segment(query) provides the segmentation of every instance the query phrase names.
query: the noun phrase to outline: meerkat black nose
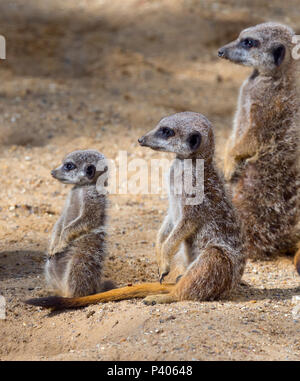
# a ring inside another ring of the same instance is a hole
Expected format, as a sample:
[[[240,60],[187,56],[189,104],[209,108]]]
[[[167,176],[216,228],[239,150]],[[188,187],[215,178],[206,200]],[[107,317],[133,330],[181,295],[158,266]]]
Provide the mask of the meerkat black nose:
[[[55,174],[55,170],[51,170],[51,174],[54,178]]]
[[[221,48],[220,50],[219,48],[218,55],[220,57],[224,57],[225,53],[225,49]]]
[[[225,56],[224,55],[224,50],[222,49],[221,48],[218,52],[218,56],[221,57]]]
[[[142,137],[138,139],[139,144],[142,145],[143,145],[145,138],[144,140],[144,136],[142,136]]]

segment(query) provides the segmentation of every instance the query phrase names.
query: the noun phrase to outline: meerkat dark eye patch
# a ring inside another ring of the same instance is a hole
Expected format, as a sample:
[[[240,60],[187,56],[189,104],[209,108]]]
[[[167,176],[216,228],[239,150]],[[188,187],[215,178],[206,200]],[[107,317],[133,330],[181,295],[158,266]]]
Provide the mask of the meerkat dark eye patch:
[[[162,138],[166,138],[166,139],[175,135],[175,134],[174,130],[168,127],[160,127],[158,131],[156,132],[156,136]]]
[[[250,49],[254,47],[259,47],[260,43],[259,41],[251,38],[246,38],[242,40],[241,40],[240,44],[242,47],[246,49]]]
[[[283,61],[285,57],[285,54],[286,50],[284,45],[280,44],[275,48],[273,49],[272,54],[273,52],[274,62],[276,66],[280,66]]]
[[[202,138],[200,133],[198,132],[192,134],[188,137],[187,142],[189,146],[192,151],[196,151],[199,147],[201,143]]]
[[[86,176],[90,179],[91,179],[95,176],[96,168],[94,165],[89,165],[88,167],[87,165],[86,172]]]
[[[66,171],[70,171],[76,168],[76,165],[75,164],[71,162],[68,162],[63,165],[63,169]]]

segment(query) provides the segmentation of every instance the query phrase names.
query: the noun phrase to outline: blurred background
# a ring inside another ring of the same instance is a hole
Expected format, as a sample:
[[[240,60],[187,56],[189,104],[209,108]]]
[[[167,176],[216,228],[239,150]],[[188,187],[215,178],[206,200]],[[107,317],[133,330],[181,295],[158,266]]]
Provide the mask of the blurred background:
[[[238,87],[245,76],[245,70],[217,59],[217,51],[220,46],[237,37],[242,28],[264,21],[275,20],[288,24],[300,33],[299,16],[300,0],[271,0],[240,1],[234,0],[217,1],[205,0],[51,0],[2,0],[0,4],[0,34],[5,36],[7,44],[7,60],[0,62],[0,114],[1,142],[6,145],[41,146],[51,143],[59,144],[83,136],[89,136],[97,139],[103,136],[103,127],[118,133],[115,138],[134,129],[135,139],[143,131],[152,127],[154,123],[164,115],[183,110],[191,110],[203,113],[221,130],[229,129],[236,101]]]

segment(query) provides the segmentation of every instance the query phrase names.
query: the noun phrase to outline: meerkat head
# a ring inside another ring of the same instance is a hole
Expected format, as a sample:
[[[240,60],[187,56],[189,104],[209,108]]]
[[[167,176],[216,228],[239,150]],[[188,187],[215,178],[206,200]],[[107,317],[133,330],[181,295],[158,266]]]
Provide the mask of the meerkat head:
[[[292,40],[294,33],[292,29],[284,25],[270,22],[257,25],[246,29],[241,32],[238,39],[220,48],[218,53],[219,57],[224,58],[236,63],[253,67],[262,73],[271,73],[281,68],[290,62],[292,58],[291,53],[293,46]]]
[[[163,118],[154,129],[138,140],[141,146],[146,146],[155,150],[175,153],[178,158],[188,158],[197,157],[205,159],[212,157],[214,150],[214,139],[211,124],[203,115],[192,112],[182,112]]]
[[[86,185],[95,183],[100,175],[108,170],[105,161],[105,157],[100,152],[93,150],[80,150],[72,152],[65,157],[61,165],[55,169],[51,171],[51,175],[58,180],[62,182],[67,184]]]

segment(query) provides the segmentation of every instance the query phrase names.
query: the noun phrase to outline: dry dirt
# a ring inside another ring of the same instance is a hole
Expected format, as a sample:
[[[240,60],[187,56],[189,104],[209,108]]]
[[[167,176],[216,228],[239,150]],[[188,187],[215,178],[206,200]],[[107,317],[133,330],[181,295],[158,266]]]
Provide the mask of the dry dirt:
[[[52,313],[22,304],[23,299],[44,294],[43,262],[51,229],[61,210],[68,188],[51,178],[50,170],[57,165],[65,154],[75,149],[96,148],[113,160],[120,150],[129,151],[129,158],[157,158],[158,154],[138,146],[137,138],[154,126],[161,117],[178,111],[189,110],[204,113],[215,125],[218,163],[222,165],[222,151],[230,130],[239,87],[249,70],[218,60],[217,48],[234,38],[242,28],[266,20],[278,20],[292,26],[300,34],[299,1],[276,1],[263,1],[120,0],[18,1],[0,0],[0,33],[7,38],[7,61],[0,61],[0,164],[1,178],[0,201],[1,244],[0,253],[0,294],[5,296],[7,303],[6,320],[0,320],[0,360],[267,360],[300,360],[300,321],[293,318],[292,296],[300,293],[300,281],[289,257],[280,257],[273,261],[249,262],[244,275],[244,282],[230,300],[202,303],[186,302],[148,307],[138,300],[92,306],[78,310]],[[106,275],[120,285],[141,281],[154,281],[157,277],[153,243],[166,209],[166,197],[157,195],[112,195],[110,199],[110,236]]]

